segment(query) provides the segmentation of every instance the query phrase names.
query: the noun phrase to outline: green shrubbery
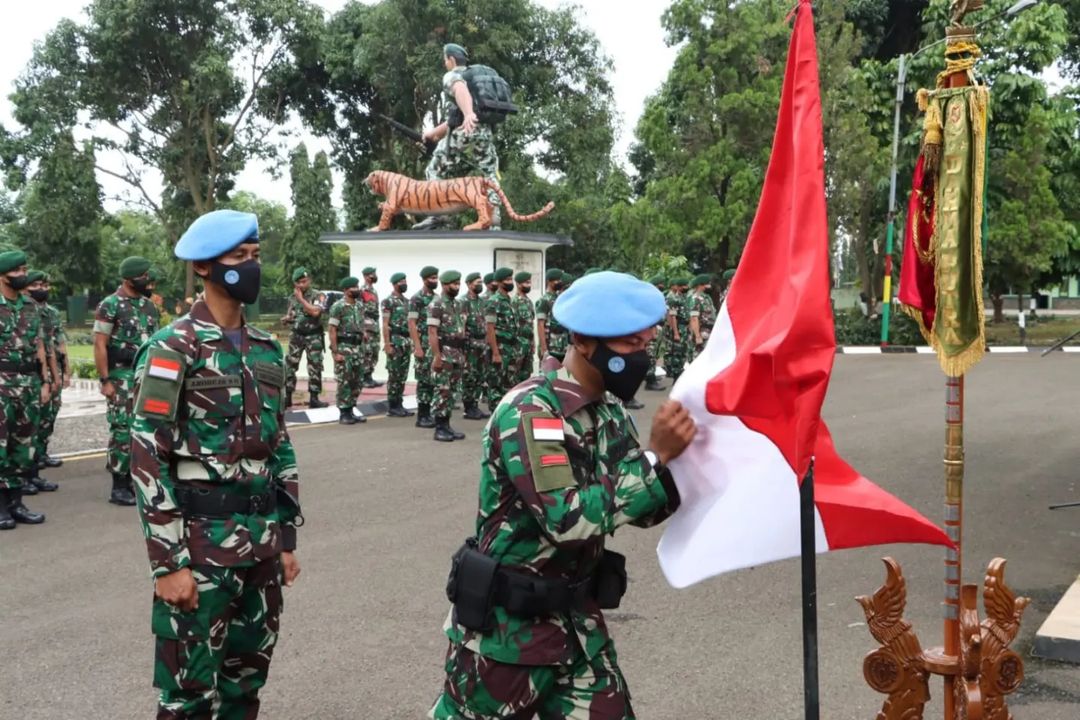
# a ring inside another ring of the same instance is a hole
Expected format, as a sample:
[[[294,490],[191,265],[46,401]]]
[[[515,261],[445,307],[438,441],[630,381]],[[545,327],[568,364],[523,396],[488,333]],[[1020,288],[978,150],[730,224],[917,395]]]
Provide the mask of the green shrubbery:
[[[867,318],[857,309],[837,311],[834,316],[835,322],[836,342],[838,346],[872,346],[881,344],[882,317]],[[889,337],[889,345],[904,346],[927,345],[914,320],[902,313],[892,313],[890,320]]]

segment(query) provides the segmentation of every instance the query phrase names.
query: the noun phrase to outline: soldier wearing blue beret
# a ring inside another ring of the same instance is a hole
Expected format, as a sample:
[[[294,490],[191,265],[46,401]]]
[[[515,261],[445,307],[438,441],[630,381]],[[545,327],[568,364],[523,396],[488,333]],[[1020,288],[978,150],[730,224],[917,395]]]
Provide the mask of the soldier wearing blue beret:
[[[441,720],[464,718],[634,718],[630,698],[603,615],[603,609],[617,607],[626,588],[625,557],[605,549],[605,538],[623,525],[652,526],[662,521],[679,506],[679,492],[666,465],[681,454],[697,432],[693,419],[679,403],[669,400],[655,414],[648,443],[643,447],[621,401],[631,398],[649,370],[646,347],[665,311],[664,297],[652,286],[621,273],[600,272],[581,278],[554,303],[554,318],[572,333],[564,364],[548,355],[539,374],[512,389],[502,400],[484,432],[476,534],[457,552],[448,592],[455,604],[444,625],[449,641],[446,683],[429,716]]]
[[[158,718],[256,717],[278,634],[283,585],[291,586],[301,569],[295,555],[297,528],[302,523],[295,456],[284,422],[285,366],[281,347],[269,334],[244,323],[244,305],[256,301],[261,283],[260,249],[256,215],[218,210],[196,220],[174,250],[178,258],[192,260],[194,272],[204,283],[204,296],[193,304],[190,313],[154,334],[137,355],[131,468],[155,589],[151,627],[156,638],[154,684],[160,689]]]

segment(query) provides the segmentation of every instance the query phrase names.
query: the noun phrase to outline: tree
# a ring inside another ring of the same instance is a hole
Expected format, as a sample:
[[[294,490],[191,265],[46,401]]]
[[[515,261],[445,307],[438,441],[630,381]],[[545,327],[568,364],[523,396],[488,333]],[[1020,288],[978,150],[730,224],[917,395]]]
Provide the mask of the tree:
[[[259,240],[262,268],[262,286],[264,290],[274,290],[285,293],[292,284],[286,280],[283,264],[283,253],[289,229],[286,207],[279,203],[267,200],[247,191],[239,191],[232,194],[228,201],[221,205],[226,208],[255,214],[258,218],[259,230]]]
[[[101,247],[100,226],[103,219],[101,192],[94,170],[95,161],[93,149],[89,144],[79,148],[70,133],[62,133],[50,143],[47,154],[42,157],[36,173],[25,190],[22,202],[23,223],[21,227],[22,244],[34,266],[48,271],[60,294],[71,294],[76,291],[96,287],[101,279],[100,254]]]
[[[294,150],[291,156],[290,174],[292,185],[292,202],[294,211],[281,254],[284,273],[289,277],[296,267],[306,266],[316,287],[335,287],[338,279],[331,249],[327,244],[318,242],[322,233],[337,230],[337,219],[331,203],[332,189],[332,179],[327,156],[322,152],[317,153],[311,164],[306,147],[301,143]]]

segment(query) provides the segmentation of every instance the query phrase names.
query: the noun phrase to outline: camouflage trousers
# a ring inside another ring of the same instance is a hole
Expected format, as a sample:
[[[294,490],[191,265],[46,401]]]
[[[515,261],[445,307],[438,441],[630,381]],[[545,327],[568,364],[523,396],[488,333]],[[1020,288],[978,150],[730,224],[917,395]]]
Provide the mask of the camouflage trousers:
[[[563,332],[559,333],[550,333],[547,341],[548,354],[557,359],[561,362],[565,359],[565,355],[569,346],[569,332]]]
[[[692,353],[693,340],[688,339],[689,331],[683,334],[680,330],[680,340],[676,342],[673,338],[668,338],[667,352],[664,358],[664,366],[668,376],[674,380],[678,378],[682,373]]]
[[[62,384],[54,386],[54,392],[48,403],[40,407],[40,413],[34,443],[36,457],[41,458],[46,455],[49,442],[55,428],[55,424],[61,405],[61,398]]]
[[[343,348],[339,347],[339,351],[344,350],[348,351],[341,353],[344,359],[342,362],[335,361],[335,376],[337,385],[336,402],[338,408],[344,410],[350,409],[354,407],[362,389],[364,374],[364,362],[366,358],[360,348]]]
[[[18,489],[23,486],[24,478],[32,474],[36,455],[34,439],[38,421],[40,393],[40,383],[24,384],[9,374],[0,374],[0,489]]]
[[[533,376],[535,353],[536,352],[534,347],[525,348],[522,354],[517,357],[517,370],[513,385],[517,385]]]
[[[483,125],[478,125],[471,134],[466,134],[459,128],[452,131],[438,143],[425,170],[425,178],[430,181],[472,176],[481,176],[499,183],[499,163],[493,133],[490,127]],[[497,209],[501,204],[501,200],[494,191],[488,193],[489,202]]]
[[[654,382],[657,378],[656,373],[658,358],[662,355],[663,337],[661,329],[657,328],[655,336],[647,345],[647,352],[649,357],[650,365],[646,378],[648,382]]]
[[[425,347],[423,358],[414,358],[414,372],[416,383],[416,396],[418,405],[429,405],[433,402],[434,388],[432,373],[432,363],[430,350]]]
[[[500,346],[501,363],[490,362],[487,367],[485,375],[486,379],[486,400],[490,410],[494,410],[508,390],[516,385],[518,358],[515,347],[511,346]]]
[[[303,355],[307,352],[308,385],[309,393],[320,394],[322,390],[322,381],[324,345],[323,334],[299,335],[294,333],[290,338],[286,361],[287,374],[285,400],[290,401],[297,383],[296,374]]]
[[[538,718],[542,720],[634,720],[627,684],[618,665],[613,643],[609,642],[592,659],[586,658],[583,652],[571,665],[533,666],[505,664],[481,656],[463,647],[451,645],[446,660],[446,679],[443,692],[428,715],[436,720],[495,720],[509,718]]]
[[[133,400],[132,395],[134,371],[132,369],[118,368],[110,371],[109,378],[116,391],[112,397],[108,399],[106,417],[110,435],[106,457],[106,470],[114,474],[125,476],[129,475],[131,444],[131,427],[133,411]]]
[[[489,349],[485,340],[471,340],[468,348],[462,383],[462,397],[464,403],[476,403],[480,400],[485,388],[487,368],[490,366]]]
[[[387,401],[401,401],[403,397],[405,384],[409,373],[410,361],[413,356],[411,340],[407,337],[399,337],[391,336],[391,342],[394,354],[387,356],[387,369],[388,373],[387,388]]]
[[[362,343],[361,347],[362,359],[362,370],[364,375],[370,375],[374,370],[378,362],[379,351],[380,347],[380,339],[378,331],[373,327],[365,330],[365,338]]]
[[[258,693],[266,682],[273,652],[278,637],[282,598],[280,560],[275,558],[250,567],[191,566],[199,591],[198,608],[190,612],[183,612],[157,598],[153,600],[152,627],[155,638],[154,686],[160,689],[157,720],[209,720],[214,705],[218,705],[213,717],[220,720],[250,720],[257,717],[259,709]]]
[[[434,388],[434,395],[431,414],[436,418],[449,418],[456,401],[462,396],[463,377],[466,361],[464,351],[445,347],[443,353],[442,367],[438,370],[432,370],[432,380]]]

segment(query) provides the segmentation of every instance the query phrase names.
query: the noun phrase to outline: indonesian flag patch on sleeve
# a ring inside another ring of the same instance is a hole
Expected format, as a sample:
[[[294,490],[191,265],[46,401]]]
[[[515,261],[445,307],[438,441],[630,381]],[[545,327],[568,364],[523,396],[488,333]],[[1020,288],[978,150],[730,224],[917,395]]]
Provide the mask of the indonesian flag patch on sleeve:
[[[563,422],[561,418],[541,417],[532,417],[531,422],[532,440],[543,442],[553,442],[562,443],[565,439],[563,427]]]
[[[148,376],[176,382],[180,377],[181,365],[179,361],[163,357],[150,357],[147,372]]]

